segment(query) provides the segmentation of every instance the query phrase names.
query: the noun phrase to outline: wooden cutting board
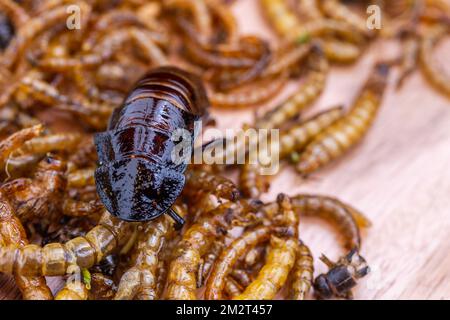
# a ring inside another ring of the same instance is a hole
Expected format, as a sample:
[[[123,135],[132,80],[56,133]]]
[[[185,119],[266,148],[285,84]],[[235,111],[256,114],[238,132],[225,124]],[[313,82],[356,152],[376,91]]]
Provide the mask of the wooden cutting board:
[[[354,291],[356,299],[450,299],[450,101],[429,87],[419,72],[414,73],[401,90],[397,92],[393,87],[397,73],[391,75],[391,84],[375,124],[363,143],[341,160],[326,168],[308,180],[304,180],[290,168],[284,168],[273,181],[270,191],[263,199],[274,199],[277,193],[282,192],[292,195],[302,192],[336,196],[363,211],[373,221],[373,226],[363,234],[362,254],[368,259],[372,272]],[[349,105],[370,71],[376,58],[394,56],[398,49],[394,44],[375,43],[359,62],[351,66],[333,67],[324,93],[311,112],[339,104]],[[301,237],[310,247],[316,258],[323,252],[333,259],[343,254],[339,238],[334,229],[319,221],[304,219],[300,225]],[[275,39],[264,19],[255,0],[242,0],[236,2],[233,9],[238,17],[242,32],[258,34]],[[231,111],[212,111],[220,129],[239,128],[242,123],[251,121],[255,109]],[[10,276],[0,275],[0,299],[13,299],[21,297]],[[436,52],[436,58],[445,64],[450,52],[450,44],[447,40]],[[266,108],[272,106],[295,89],[297,84],[293,83]],[[315,258],[316,273],[325,271],[324,265]],[[59,279],[49,279],[50,286],[56,290],[60,285]],[[446,72],[450,73],[450,66],[447,62]]]

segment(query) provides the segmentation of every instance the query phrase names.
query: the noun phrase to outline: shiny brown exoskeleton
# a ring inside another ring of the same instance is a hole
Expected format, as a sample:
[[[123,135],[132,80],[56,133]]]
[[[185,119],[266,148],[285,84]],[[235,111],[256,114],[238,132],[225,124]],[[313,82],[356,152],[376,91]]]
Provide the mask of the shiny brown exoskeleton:
[[[338,262],[335,263],[329,260],[326,256],[322,255],[320,258],[330,269],[326,274],[322,274],[317,277],[314,282],[314,288],[316,296],[322,299],[328,299],[334,296],[349,299],[353,299],[351,289],[357,285],[357,280],[367,275],[370,271],[370,269],[363,257],[359,255],[357,249],[352,249],[346,256],[341,258]]]
[[[95,174],[97,189],[100,198],[109,212],[127,221],[146,221],[154,219],[166,212],[179,222],[183,222],[170,208],[183,189],[185,182],[186,161],[180,161],[174,157],[178,141],[174,139],[173,133],[177,130],[183,129],[183,133],[190,133],[190,150],[192,150],[194,139],[194,123],[204,115],[208,106],[208,100],[202,82],[193,75],[174,67],[161,67],[151,71],[140,80],[125,100],[122,107],[115,109],[109,123],[108,131],[96,134],[95,141],[100,162]]]

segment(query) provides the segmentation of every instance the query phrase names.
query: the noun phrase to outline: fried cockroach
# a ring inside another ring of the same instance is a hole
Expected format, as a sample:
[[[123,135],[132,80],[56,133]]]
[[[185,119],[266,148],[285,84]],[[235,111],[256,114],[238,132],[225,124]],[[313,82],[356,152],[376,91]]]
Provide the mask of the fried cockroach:
[[[357,249],[353,249],[346,256],[342,258],[336,263],[329,260],[326,256],[322,255],[320,259],[327,265],[330,270],[325,274],[319,275],[314,281],[314,289],[316,296],[322,299],[328,299],[334,296],[342,298],[351,299],[353,298],[351,290],[353,288],[357,285],[357,281],[361,278],[367,275],[370,271],[370,269],[365,260],[359,253]]]
[[[227,230],[231,228],[233,220],[243,219],[247,213],[257,210],[262,203],[259,201],[251,201],[249,202],[241,202],[235,203],[227,202],[206,214],[201,216],[197,222],[190,227],[186,232],[175,250],[174,257],[170,264],[168,278],[168,286],[166,296],[167,299],[177,300],[181,299],[190,300],[196,299],[197,280],[196,277],[201,266],[201,258],[206,254],[212,243],[212,240],[222,237],[226,234]]]
[[[271,232],[271,228],[264,226],[262,226],[246,232],[240,237],[235,240],[226,248],[222,252],[217,261],[212,268],[211,273],[207,281],[204,297],[209,300],[217,300],[222,299],[226,278],[230,273],[233,266],[240,257],[246,252],[257,245],[266,241],[270,238]]]
[[[375,66],[369,79],[361,91],[348,114],[315,137],[307,146],[300,156],[296,168],[298,172],[305,176],[314,172],[334,160],[340,157],[344,154],[352,147],[362,140],[374,121],[382,99],[386,85],[389,72],[389,66],[385,64],[381,63]]]
[[[308,73],[307,78],[296,93],[274,109],[271,110],[255,121],[255,126],[258,128],[262,128],[269,129],[278,127],[299,114],[299,112],[312,103],[320,94],[324,88],[328,69],[328,64],[323,52],[319,46],[314,46],[308,58],[307,67],[308,65]]]
[[[141,79],[126,99],[124,105],[113,112],[107,132],[96,134],[95,138],[100,164],[95,173],[95,179],[99,196],[105,206],[112,214],[129,221],[142,221],[154,219],[166,212],[180,223],[182,222],[170,208],[182,191],[185,183],[186,162],[181,159],[174,159],[173,155],[176,143],[172,136],[174,131],[182,129],[187,132],[191,140],[190,145],[191,153],[194,139],[194,122],[205,114],[208,103],[204,89],[199,79],[188,73],[173,67],[156,68]]]
[[[3,246],[12,245],[23,246],[28,244],[28,240],[24,229],[19,219],[14,215],[14,210],[9,202],[8,202],[0,191],[0,245]],[[49,288],[48,288],[44,277],[34,276],[23,276],[20,274],[15,274],[15,280],[22,294],[23,299],[28,300],[49,300],[54,299]]]
[[[288,238],[280,238],[272,236],[268,253],[265,264],[258,274],[257,278],[245,289],[243,293],[233,298],[235,300],[266,300],[273,299],[278,292],[285,283],[291,270],[294,265],[296,255],[298,248],[297,240],[290,237]]]
[[[52,276],[65,275],[68,271],[69,266],[75,265],[81,268],[89,268],[98,263],[107,255],[122,243],[127,229],[127,223],[112,216],[106,212],[99,221],[98,225],[91,230],[83,237],[77,237],[65,243],[51,243],[42,247],[32,244],[21,247],[16,245],[12,245],[0,247],[0,272],[11,274],[13,273],[30,276],[41,276],[39,275]]]
[[[314,276],[314,263],[312,255],[310,250],[304,243],[300,241],[299,246],[297,253],[296,258],[291,277],[292,281],[290,287],[290,298],[293,300],[304,300],[313,284]]]

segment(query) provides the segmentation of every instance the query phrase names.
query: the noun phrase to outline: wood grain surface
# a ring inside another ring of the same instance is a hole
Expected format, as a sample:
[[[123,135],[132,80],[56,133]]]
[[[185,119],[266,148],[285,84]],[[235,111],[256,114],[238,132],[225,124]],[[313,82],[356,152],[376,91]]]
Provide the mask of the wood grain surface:
[[[331,165],[307,180],[302,179],[290,168],[283,169],[273,181],[270,191],[263,199],[271,200],[281,191],[293,196],[299,192],[332,195],[350,203],[365,213],[373,221],[373,226],[363,234],[362,254],[367,258],[372,270],[371,274],[361,282],[354,292],[356,299],[450,299],[450,101],[429,87],[419,72],[414,73],[401,90],[397,91],[392,87],[398,72],[391,74],[391,84],[376,122],[364,142],[341,160]],[[398,49],[394,43],[375,43],[360,61],[352,66],[334,67],[329,77],[326,90],[311,112],[339,104],[349,105],[370,71],[371,67],[376,59],[396,56]],[[315,257],[325,252],[331,259],[343,254],[339,237],[331,227],[318,221],[303,219],[300,226],[301,239],[310,246]],[[276,40],[264,20],[255,0],[239,0],[234,6],[243,33],[259,34]],[[240,111],[213,111],[220,129],[240,127],[242,123],[251,121],[255,110],[248,109]],[[14,299],[20,296],[10,276],[0,275],[0,298]],[[437,49],[436,58],[443,64],[447,63],[446,71],[450,72],[448,61],[450,46],[448,40]],[[294,90],[297,83],[292,83],[280,96],[265,107],[270,107]],[[316,258],[315,265],[317,273],[324,271],[324,265]],[[59,279],[49,279],[52,288],[57,290]]]

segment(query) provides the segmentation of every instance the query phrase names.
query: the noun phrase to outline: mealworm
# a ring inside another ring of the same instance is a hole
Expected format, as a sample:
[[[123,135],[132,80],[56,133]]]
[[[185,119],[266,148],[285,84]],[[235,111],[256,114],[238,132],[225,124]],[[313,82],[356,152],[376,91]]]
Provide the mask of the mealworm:
[[[381,102],[386,85],[389,69],[388,65],[380,63],[375,66],[370,77],[362,89],[348,114],[333,124],[314,138],[307,146],[300,156],[296,168],[299,173],[305,176],[314,172],[343,155],[352,147],[362,140],[374,121]]]

